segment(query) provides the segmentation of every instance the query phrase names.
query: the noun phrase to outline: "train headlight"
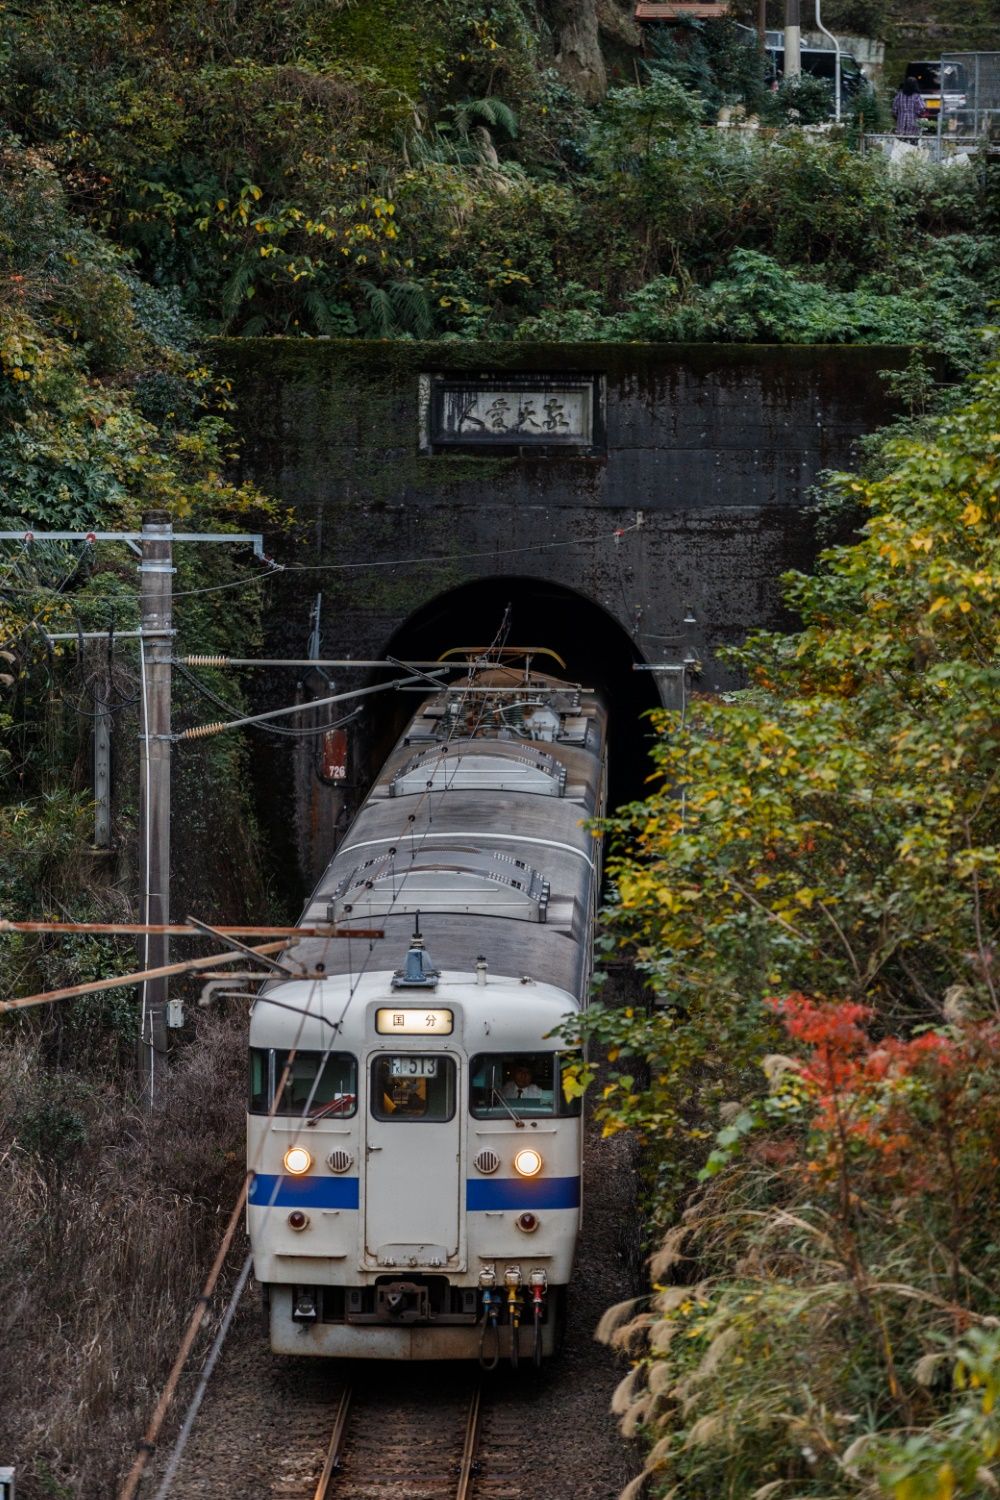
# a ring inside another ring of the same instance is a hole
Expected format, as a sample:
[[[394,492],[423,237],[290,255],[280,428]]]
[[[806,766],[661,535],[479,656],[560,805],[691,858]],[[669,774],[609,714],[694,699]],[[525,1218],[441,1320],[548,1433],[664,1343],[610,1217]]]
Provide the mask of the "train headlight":
[[[543,1163],[539,1152],[530,1148],[525,1148],[518,1151],[513,1158],[513,1165],[516,1172],[520,1175],[527,1177],[536,1176],[541,1170]]]
[[[301,1146],[293,1146],[288,1149],[284,1156],[284,1168],[291,1175],[302,1175],[309,1171],[312,1164],[312,1157],[309,1151]]]

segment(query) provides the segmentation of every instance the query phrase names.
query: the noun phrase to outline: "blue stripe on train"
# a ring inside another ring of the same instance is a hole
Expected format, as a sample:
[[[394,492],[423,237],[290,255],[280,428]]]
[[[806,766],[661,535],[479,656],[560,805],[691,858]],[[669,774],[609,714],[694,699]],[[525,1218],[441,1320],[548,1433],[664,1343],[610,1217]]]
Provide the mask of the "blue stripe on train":
[[[580,1177],[529,1179],[484,1179],[468,1180],[466,1186],[466,1211],[544,1209],[571,1209],[580,1205]],[[249,1205],[261,1207],[328,1209],[332,1208],[359,1209],[359,1179],[351,1177],[296,1177],[257,1173],[251,1184],[248,1199]]]
[[[292,1177],[257,1173],[249,1187],[248,1202],[253,1206],[272,1206],[281,1208],[344,1209],[359,1209],[359,1179],[352,1177]]]
[[[579,1207],[581,1197],[581,1181],[578,1176],[530,1179],[476,1179],[467,1181],[466,1211],[477,1211],[511,1209],[566,1209]]]

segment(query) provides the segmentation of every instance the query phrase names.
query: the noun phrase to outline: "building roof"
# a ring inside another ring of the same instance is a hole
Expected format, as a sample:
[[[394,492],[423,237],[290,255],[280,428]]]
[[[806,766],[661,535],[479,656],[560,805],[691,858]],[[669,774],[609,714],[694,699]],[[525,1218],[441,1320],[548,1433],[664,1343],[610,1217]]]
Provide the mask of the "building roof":
[[[729,0],[638,0],[635,11],[635,19],[640,21],[653,20],[674,20],[684,16],[690,16],[701,19],[722,17],[729,13]]]

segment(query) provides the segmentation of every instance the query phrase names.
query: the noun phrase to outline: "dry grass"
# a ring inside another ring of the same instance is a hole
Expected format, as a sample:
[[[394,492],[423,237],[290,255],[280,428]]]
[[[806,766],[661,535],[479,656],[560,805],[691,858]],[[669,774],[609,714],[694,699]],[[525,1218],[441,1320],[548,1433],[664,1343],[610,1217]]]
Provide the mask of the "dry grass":
[[[131,1078],[102,1081],[44,1069],[38,1043],[18,1038],[0,1048],[0,1187],[5,1207],[4,1235],[0,1241],[0,1348],[0,1462],[17,1464],[19,1500],[109,1500],[149,1415],[242,1179],[245,1029],[240,1022],[199,1018],[199,1034],[172,1076],[167,1106],[151,1121],[142,1118],[130,1095]]]

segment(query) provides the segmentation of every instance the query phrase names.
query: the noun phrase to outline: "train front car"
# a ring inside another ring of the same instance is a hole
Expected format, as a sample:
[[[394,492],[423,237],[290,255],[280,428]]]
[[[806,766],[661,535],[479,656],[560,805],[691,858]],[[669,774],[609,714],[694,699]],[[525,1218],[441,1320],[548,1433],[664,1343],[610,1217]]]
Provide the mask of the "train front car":
[[[253,1178],[247,1210],[257,1278],[263,1286],[273,1350],[291,1354],[386,1359],[539,1359],[554,1349],[580,1224],[582,1129],[579,1107],[561,1087],[567,1058],[552,1030],[587,1002],[598,877],[596,846],[583,823],[604,808],[606,715],[597,696],[529,668],[477,668],[424,702],[378,778],[303,916],[303,924],[382,930],[382,939],[304,939],[293,952],[317,978],[271,984],[253,1007],[248,1145]]]

